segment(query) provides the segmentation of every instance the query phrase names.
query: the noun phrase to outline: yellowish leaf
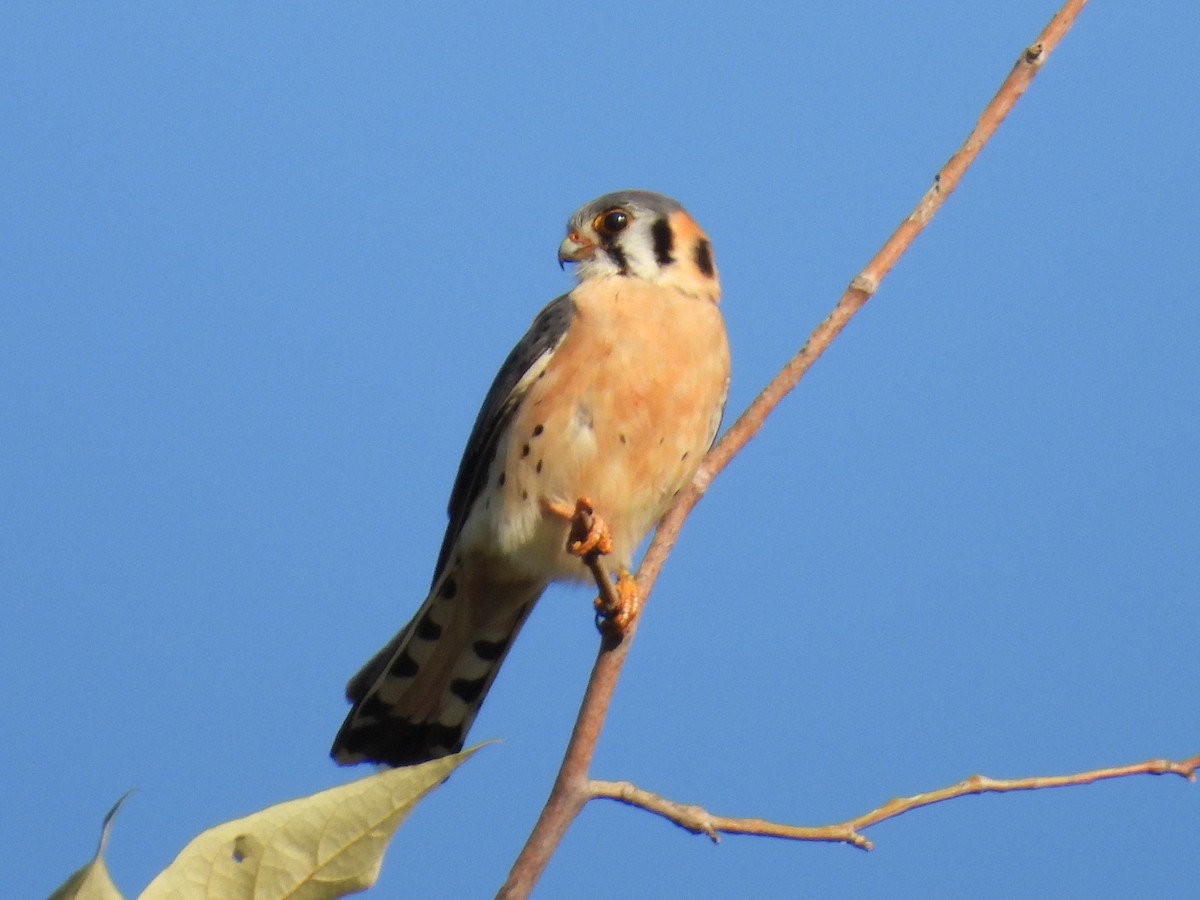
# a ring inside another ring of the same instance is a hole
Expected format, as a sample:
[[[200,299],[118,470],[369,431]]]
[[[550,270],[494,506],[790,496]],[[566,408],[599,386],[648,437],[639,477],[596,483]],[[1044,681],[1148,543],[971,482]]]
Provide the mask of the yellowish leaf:
[[[103,820],[101,835],[94,858],[75,872],[50,896],[50,900],[123,900],[108,872],[103,856],[108,839],[112,822],[117,812],[129,796],[128,792],[113,805]]]
[[[418,801],[440,784],[479,748],[418,765],[384,771],[313,795],[273,806],[244,818],[218,825],[195,838],[142,894],[139,900],[327,900],[363,890],[375,883],[389,839]]]

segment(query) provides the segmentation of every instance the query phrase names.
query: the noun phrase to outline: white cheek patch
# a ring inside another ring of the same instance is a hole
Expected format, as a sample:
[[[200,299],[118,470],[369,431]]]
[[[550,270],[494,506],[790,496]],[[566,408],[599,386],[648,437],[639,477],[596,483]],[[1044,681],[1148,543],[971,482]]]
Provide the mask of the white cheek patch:
[[[581,282],[591,278],[621,275],[619,267],[603,249],[597,249],[592,255],[582,260],[577,264],[576,277]]]
[[[673,233],[669,232],[667,237],[655,233],[655,227],[667,224],[665,218],[652,220],[646,215],[641,215],[606,245],[601,241],[590,256],[579,261],[576,275],[580,282],[593,278],[619,276],[632,277],[654,283],[666,283],[678,277],[676,270],[682,267],[676,256],[676,241]]]
[[[620,243],[626,259],[628,274],[650,281],[657,281],[664,272],[656,256],[651,235],[644,223],[639,222],[621,235]]]

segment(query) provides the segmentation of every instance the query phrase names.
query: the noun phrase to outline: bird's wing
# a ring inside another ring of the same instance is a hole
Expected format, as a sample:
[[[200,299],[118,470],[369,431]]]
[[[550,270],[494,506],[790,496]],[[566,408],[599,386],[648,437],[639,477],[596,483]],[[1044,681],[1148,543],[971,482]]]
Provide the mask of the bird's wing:
[[[501,436],[524,395],[546,366],[568,331],[575,309],[571,294],[564,294],[548,304],[535,318],[530,328],[506,358],[485,398],[468,439],[448,504],[449,523],[442,544],[433,578],[435,583],[447,564],[453,546],[462,530],[472,505],[483,487]]]

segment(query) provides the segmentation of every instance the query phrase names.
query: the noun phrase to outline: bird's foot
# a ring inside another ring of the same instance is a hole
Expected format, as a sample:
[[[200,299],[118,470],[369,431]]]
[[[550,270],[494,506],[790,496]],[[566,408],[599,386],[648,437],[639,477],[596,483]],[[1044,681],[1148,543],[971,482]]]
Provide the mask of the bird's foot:
[[[610,531],[604,521],[596,512],[590,500],[586,497],[579,497],[569,518],[571,526],[567,542],[567,549],[570,554],[586,559],[589,555],[606,555],[612,552],[613,545]]]
[[[597,628],[607,637],[619,640],[628,632],[640,613],[642,602],[638,586],[632,575],[622,567],[614,584],[605,579],[609,589],[603,590],[594,602],[597,618]]]
[[[611,533],[603,520],[596,512],[589,498],[579,497],[573,508],[564,504],[544,503],[547,511],[568,521],[571,525],[566,544],[566,551],[580,558],[592,573],[600,593],[594,603],[598,628],[605,637],[619,641],[628,631],[641,609],[640,593],[633,577],[622,566],[615,584],[599,562],[599,557],[611,553],[613,548]]]

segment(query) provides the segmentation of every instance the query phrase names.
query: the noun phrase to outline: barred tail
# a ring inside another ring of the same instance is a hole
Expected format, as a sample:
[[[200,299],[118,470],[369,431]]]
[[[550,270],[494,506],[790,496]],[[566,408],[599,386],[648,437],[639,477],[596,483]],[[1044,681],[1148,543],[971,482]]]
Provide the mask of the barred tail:
[[[451,567],[440,577],[415,617],[348,682],[345,695],[353,705],[334,742],[330,754],[339,765],[373,762],[394,766],[415,764],[457,752],[521,626],[546,585],[538,584],[471,585]]]

